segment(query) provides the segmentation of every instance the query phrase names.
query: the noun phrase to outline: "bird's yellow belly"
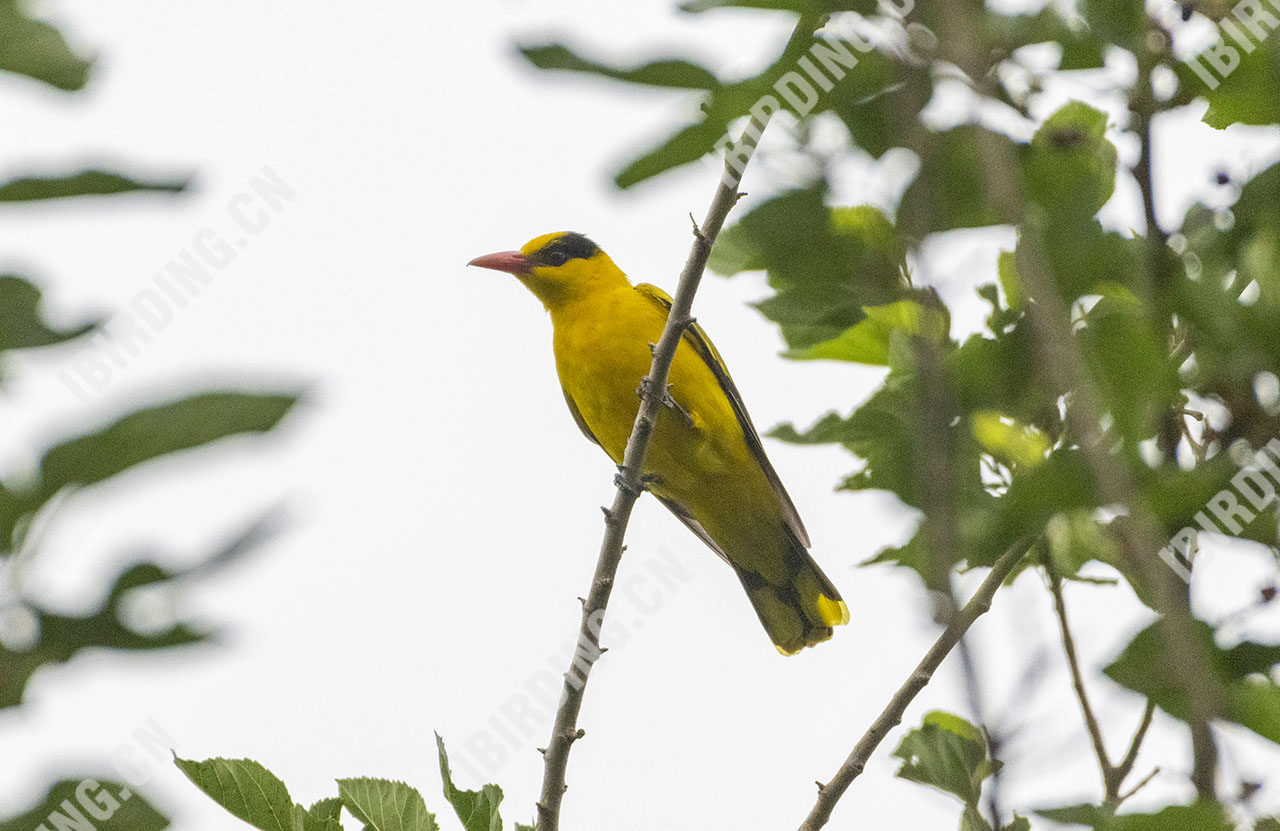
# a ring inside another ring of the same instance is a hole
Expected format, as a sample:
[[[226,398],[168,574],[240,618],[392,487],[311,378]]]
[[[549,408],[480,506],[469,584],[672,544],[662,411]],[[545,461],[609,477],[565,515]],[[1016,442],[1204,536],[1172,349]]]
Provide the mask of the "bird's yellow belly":
[[[656,478],[655,489],[680,498],[713,483],[709,480],[743,467],[750,453],[728,401],[718,402],[719,388],[709,371],[687,345],[681,345],[669,379],[671,394],[680,407],[661,407],[643,472]],[[610,457],[620,465],[640,405],[639,386],[651,367],[652,355],[648,345],[661,337],[661,319],[631,322],[630,326],[621,325],[624,321],[613,320],[608,327],[573,326],[556,332],[557,369],[562,385],[574,401],[584,421]]]

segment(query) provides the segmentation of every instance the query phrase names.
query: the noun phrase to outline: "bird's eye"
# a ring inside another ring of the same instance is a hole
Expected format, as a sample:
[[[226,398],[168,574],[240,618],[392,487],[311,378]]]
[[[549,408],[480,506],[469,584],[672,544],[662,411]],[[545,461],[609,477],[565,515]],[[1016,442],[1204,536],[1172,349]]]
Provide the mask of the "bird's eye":
[[[547,254],[546,259],[547,263],[553,267],[558,267],[564,265],[567,261],[568,257],[566,253],[562,251],[552,251]]]

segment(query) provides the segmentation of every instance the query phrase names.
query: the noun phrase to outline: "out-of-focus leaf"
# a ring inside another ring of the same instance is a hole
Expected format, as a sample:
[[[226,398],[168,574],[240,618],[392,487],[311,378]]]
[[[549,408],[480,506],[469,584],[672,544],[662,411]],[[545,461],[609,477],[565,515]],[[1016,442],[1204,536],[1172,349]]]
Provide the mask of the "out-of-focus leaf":
[[[983,447],[995,457],[1014,464],[1030,467],[1043,462],[1052,442],[1045,434],[1033,426],[1023,424],[1012,418],[993,410],[979,410],[972,415],[971,426],[974,436]]]
[[[1044,239],[1045,264],[1058,292],[1069,301],[1090,294],[1102,294],[1118,286],[1132,290],[1138,286],[1143,274],[1143,241],[1138,238],[1126,238],[1114,232],[1104,230],[1098,221],[1081,214],[1073,218],[1060,216],[1046,227]]]
[[[439,831],[434,815],[427,811],[424,800],[417,790],[403,783],[380,779],[360,778],[338,780],[339,790],[343,804],[352,815],[365,824],[365,831]]]
[[[224,565],[262,543],[274,533],[279,522],[279,511],[274,509],[265,513],[202,560],[180,571],[173,571],[151,562],[135,564],[124,570],[114,582],[103,605],[96,613],[81,617],[54,614],[37,608],[27,607],[34,629],[33,642],[26,648],[0,646],[0,708],[21,704],[24,689],[32,675],[44,665],[66,662],[82,650],[93,647],[123,650],[149,650],[175,647],[197,642],[209,636],[180,621],[160,621],[169,625],[154,630],[136,631],[128,626],[124,614],[129,593],[133,590],[190,577]]]
[[[963,228],[979,227],[1018,222],[1022,218],[1007,211],[1008,202],[999,202],[989,190],[983,172],[991,155],[988,148],[993,148],[998,155],[1014,147],[1007,137],[976,126],[964,125],[938,133],[929,133],[916,152],[921,158],[921,170],[904,195],[898,213],[898,222],[908,236],[921,239],[931,233]]]
[[[68,616],[35,609],[28,610],[34,618],[37,639],[30,648],[12,649],[0,643],[0,709],[21,704],[24,690],[31,676],[44,665],[67,662],[82,650],[95,647],[122,650],[152,650],[187,645],[203,640],[208,635],[177,621],[161,631],[141,633],[127,627],[121,618],[122,602],[129,589],[170,580],[174,575],[156,564],[145,563],[132,566],[122,572],[113,585],[107,600],[99,611],[87,616]]]
[[[73,174],[55,177],[22,177],[0,184],[0,202],[24,202],[96,195],[110,195],[131,192],[149,192],[180,193],[188,187],[190,180],[147,181],[133,178],[113,172],[100,170],[86,170]]]
[[[1075,448],[1059,447],[1040,463],[1017,472],[1003,497],[996,501],[998,512],[989,531],[1002,546],[1022,535],[1036,532],[1044,528],[1054,516],[1066,512],[1096,509],[1101,501],[1092,472],[1082,452]]]
[[[817,14],[842,11],[854,11],[864,14],[871,14],[877,7],[877,0],[687,0],[679,6],[684,12],[699,13],[713,9],[731,7],[787,11],[803,14]]]
[[[1280,84],[1280,47],[1271,39],[1259,43],[1251,54],[1246,52],[1231,38],[1219,42],[1221,49],[1219,61],[1228,61],[1224,66],[1235,64],[1225,76],[1206,53],[1194,59],[1205,73],[1218,83],[1213,88],[1187,63],[1180,63],[1177,68],[1180,85],[1209,101],[1209,107],[1202,120],[1213,128],[1224,129],[1232,124],[1269,125],[1280,120],[1280,98],[1271,94]]]
[[[70,91],[82,89],[87,82],[91,63],[73,52],[59,31],[48,24],[30,17],[27,12],[27,3],[23,0],[0,0],[0,71],[6,71],[30,77],[60,89]]]
[[[1054,402],[1059,392],[1044,375],[1035,358],[1034,343],[1029,325],[1020,322],[1015,328],[993,339],[973,335],[945,359],[952,390],[961,411],[996,410],[1030,426],[1034,426],[1052,436],[1060,430],[1060,418]]]
[[[52,785],[43,800],[29,811],[9,819],[0,819],[0,831],[32,831],[38,827],[69,828],[82,828],[127,829],[131,831],[162,831],[170,825],[169,819],[135,791],[118,782],[86,775],[82,777],[64,779]]]
[[[1151,331],[1144,310],[1136,303],[1122,303],[1103,298],[1091,310],[1079,335],[1091,370],[1103,396],[1103,405],[1114,418],[1117,429],[1134,443],[1154,435],[1164,414],[1181,396],[1179,377],[1168,356],[1167,346]]]
[[[1026,295],[1016,268],[1016,253],[1012,251],[1002,251],[998,258],[998,279],[1007,299],[1009,308],[1020,311],[1026,304]]]
[[[1115,187],[1117,156],[1116,148],[1106,137],[1107,117],[1105,113],[1079,101],[1072,101],[1063,106],[1045,121],[1037,131],[1025,156],[1023,167],[1029,198],[1047,209],[1056,221],[1086,219],[1093,216],[1110,199]]]
[[[1223,280],[1235,270],[1242,282],[1232,284],[1240,287],[1254,281],[1260,290],[1259,302],[1280,310],[1280,163],[1256,175],[1242,187],[1239,198],[1228,212],[1214,212],[1198,206],[1189,213],[1182,229],[1198,265],[1206,278]]]
[[[1129,814],[1116,817],[1105,827],[1105,831],[1230,831],[1236,826],[1222,806],[1206,802],[1198,802],[1185,806],[1169,806],[1153,814]]]
[[[1114,809],[1090,804],[1082,804],[1035,811],[1036,814],[1060,823],[1067,824],[1086,825],[1098,829],[1102,828],[1114,814]]]
[[[1077,509],[1062,512],[1051,518],[1045,529],[1045,544],[1057,572],[1066,579],[1085,580],[1077,573],[1086,563],[1094,560],[1110,564],[1119,562],[1119,546],[1094,516],[1092,511]],[[1112,583],[1116,580],[1089,578],[1087,582]]]
[[[530,63],[539,68],[587,73],[635,84],[687,89],[710,90],[721,85],[719,80],[711,71],[700,65],[684,60],[659,60],[631,68],[612,67],[583,57],[562,44],[549,44],[540,46],[520,46],[520,52]]]
[[[902,778],[928,785],[959,797],[966,805],[977,805],[980,798],[982,782],[999,768],[999,763],[988,759],[986,742],[978,728],[959,716],[941,711],[933,711],[925,716],[922,726],[911,731],[903,738],[893,755],[903,761],[896,775]]]
[[[1253,644],[1239,651],[1222,650],[1215,642],[1212,628],[1197,620],[1192,627],[1200,653],[1209,656],[1210,666],[1201,669],[1177,667],[1165,640],[1169,630],[1159,621],[1135,636],[1117,659],[1103,671],[1116,682],[1145,695],[1173,717],[1186,720],[1191,713],[1185,692],[1186,672],[1198,671],[1197,682],[1208,685],[1218,701],[1219,711],[1212,715],[1235,722],[1274,742],[1280,743],[1280,686],[1260,674],[1268,668],[1258,665],[1272,658],[1280,658],[1280,647]]]
[[[116,475],[136,465],[161,456],[197,447],[236,434],[268,431],[277,425],[298,399],[295,395],[220,392],[202,394],[133,412],[100,431],[61,443],[46,452],[41,464],[41,493],[46,499],[69,485],[91,485]]]
[[[494,784],[486,784],[478,791],[460,789],[454,786],[443,739],[436,733],[439,762],[444,795],[453,808],[466,831],[502,831],[503,824],[500,814],[500,807],[503,797],[502,789]]]
[[[709,116],[706,120],[682,128],[652,150],[638,157],[626,165],[615,177],[615,184],[619,187],[625,189],[668,170],[700,159],[710,151],[726,134],[729,124],[728,120],[723,118],[713,118]]]
[[[559,45],[524,47],[524,54],[534,65],[548,69],[589,73],[629,83],[705,91],[700,117],[693,123],[680,128],[654,148],[628,163],[615,177],[615,184],[624,189],[671,169],[696,160],[738,138],[729,134],[729,125],[760,107],[771,112],[780,108],[789,111],[794,117],[807,118],[832,109],[848,124],[856,140],[876,156],[889,147],[889,135],[881,128],[883,114],[897,112],[890,103],[878,100],[878,96],[891,95],[906,81],[919,101],[910,107],[917,110],[929,100],[930,81],[928,73],[911,69],[891,52],[878,50],[851,52],[837,32],[815,32],[830,10],[824,2],[816,12],[807,8],[782,53],[755,77],[725,84],[707,69],[686,61],[658,60],[635,67],[621,68],[598,63]],[[814,81],[797,71],[800,59],[812,60],[806,53],[817,44],[849,52],[833,71],[834,79]]]
[[[999,45],[999,54],[1007,54],[1019,48],[1039,43],[1054,43],[1061,47],[1062,53],[1058,68],[1063,71],[1101,68],[1104,64],[1104,44],[1095,32],[1082,25],[1073,25],[1064,19],[1058,7],[1048,4],[1038,12],[1028,15],[1001,15],[992,13],[986,14],[986,27],[989,39]]]
[[[60,329],[50,326],[40,314],[41,291],[25,279],[12,275],[0,275],[0,351],[46,346],[76,338],[92,330],[96,324],[90,324],[70,329]]]
[[[887,367],[889,360],[890,340],[893,335],[923,338],[937,345],[945,344],[949,333],[949,321],[945,307],[928,305],[912,300],[903,300],[882,306],[863,308],[865,318],[836,337],[807,347],[788,351],[786,357],[805,360],[818,359],[840,360]]]
[[[1090,28],[1109,42],[1128,47],[1138,43],[1146,31],[1147,19],[1143,4],[1139,3],[1115,3],[1108,0],[1084,0],[1082,10]]]
[[[1135,814],[1115,815],[1114,809],[1091,805],[1080,805],[1036,811],[1038,815],[1065,824],[1088,826],[1096,831],[1230,831],[1235,827],[1222,807],[1214,803],[1197,802],[1186,806],[1169,806],[1154,814]]]
[[[717,269],[729,272],[742,268],[765,268],[775,295],[757,304],[761,312],[781,326],[784,338],[791,349],[801,349],[838,336],[865,318],[864,307],[885,305],[907,296],[905,246],[892,225],[879,211],[871,207],[829,208],[824,203],[824,190],[818,186],[788,192],[759,205],[728,230],[729,251],[716,262]]]

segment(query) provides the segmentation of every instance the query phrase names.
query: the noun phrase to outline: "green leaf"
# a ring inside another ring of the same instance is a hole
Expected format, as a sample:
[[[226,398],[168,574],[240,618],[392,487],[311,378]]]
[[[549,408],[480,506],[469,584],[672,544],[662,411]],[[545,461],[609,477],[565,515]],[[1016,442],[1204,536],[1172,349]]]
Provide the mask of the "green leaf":
[[[1197,802],[1187,806],[1169,806],[1153,814],[1132,814],[1117,816],[1105,827],[1105,831],[1231,831],[1235,826],[1223,807],[1215,803]]]
[[[681,10],[691,13],[701,13],[712,9],[729,7],[788,11],[803,14],[833,13],[840,11],[856,11],[865,15],[874,12],[878,6],[876,0],[686,0],[680,6]]]
[[[1024,424],[995,410],[979,410],[972,415],[971,425],[974,437],[990,453],[997,458],[1016,465],[1031,467],[1043,462],[1051,446],[1051,439],[1036,427]]]
[[[539,46],[519,46],[519,52],[538,69],[571,71],[597,75],[633,84],[686,89],[711,90],[722,85],[719,79],[708,69],[692,62],[680,60],[657,60],[631,68],[621,68],[609,66],[582,57],[566,46],[559,44],[550,44]]]
[[[169,819],[148,802],[142,795],[118,782],[107,779],[96,779],[92,774],[79,777],[64,779],[52,785],[43,799],[30,810],[20,815],[0,820],[0,831],[32,831],[38,827],[73,828],[98,827],[110,831],[125,829],[129,831],[162,831],[170,825]]]
[[[614,181],[619,188],[626,189],[666,171],[702,158],[726,135],[729,123],[727,119],[710,118],[680,129],[655,148],[633,160],[616,174]]]
[[[1134,296],[1144,273],[1144,241],[1140,238],[1125,237],[1103,229],[1100,222],[1081,213],[1074,216],[1058,216],[1045,228],[1044,243],[1045,262],[1055,286],[1062,297],[1070,301],[1088,294],[1117,294],[1117,288],[1126,290],[1130,296]]]
[[[1224,129],[1234,124],[1268,126],[1280,120],[1280,100],[1272,93],[1280,83],[1280,48],[1273,37],[1259,44],[1252,53],[1246,53],[1233,39],[1227,38],[1224,46],[1239,58],[1239,63],[1224,77],[1204,54],[1195,59],[1204,71],[1216,80],[1218,85],[1213,89],[1196,72],[1188,62],[1179,64],[1177,70],[1180,82],[1184,87],[1207,100],[1210,106],[1203,117],[1205,123],[1217,129]]]
[[[262,831],[302,831],[295,828],[295,806],[284,783],[259,763],[251,760],[215,758],[199,762],[184,760],[175,756],[175,764],[194,784],[230,813]]]
[[[500,804],[503,798],[502,790],[497,785],[491,784],[484,785],[480,791],[460,790],[454,785],[443,740],[437,733],[436,738],[444,795],[454,809],[466,831],[502,831],[503,824],[500,815]]]
[[[1010,251],[1001,251],[998,257],[998,279],[1007,299],[1009,309],[1021,310],[1025,307],[1026,295],[1016,268],[1016,252]]]
[[[180,193],[188,187],[190,180],[147,181],[132,178],[114,172],[98,170],[86,170],[73,174],[56,177],[26,177],[14,179],[0,185],[0,202],[24,202],[96,195],[110,195],[131,192],[149,192]]]
[[[788,351],[786,357],[805,360],[820,359],[840,360],[887,367],[889,361],[890,338],[895,335],[922,338],[939,346],[947,342],[949,331],[949,319],[945,309],[940,303],[930,306],[911,300],[902,300],[887,305],[863,308],[864,319],[836,337],[807,347]]]
[[[1104,43],[1089,27],[1068,22],[1057,6],[1049,5],[1032,15],[1002,15],[987,13],[985,20],[988,37],[995,45],[992,51],[999,55],[1007,55],[1015,50],[1033,44],[1052,43],[1063,49],[1058,69],[1064,71],[1101,68],[1104,64]]]
[[[403,783],[380,779],[361,778],[337,780],[342,802],[349,812],[365,825],[365,831],[439,831],[434,815],[427,811],[424,800],[417,790]]]
[[[1154,814],[1129,814],[1116,816],[1113,808],[1086,804],[1035,811],[1039,815],[1059,823],[1088,826],[1096,831],[1230,831],[1234,827],[1221,806],[1213,803],[1199,802],[1186,806],[1169,806]]]
[[[1218,700],[1218,711],[1212,715],[1235,722],[1276,743],[1280,743],[1280,686],[1260,674],[1271,667],[1264,665],[1273,658],[1280,658],[1280,646],[1266,646],[1247,642],[1229,650],[1222,650],[1216,644],[1212,627],[1195,620],[1193,627],[1197,648],[1210,659],[1210,665],[1198,679],[1199,683],[1209,685]],[[1190,710],[1185,691],[1185,672],[1174,667],[1172,655],[1164,640],[1169,628],[1158,621],[1134,637],[1115,661],[1103,670],[1112,680],[1145,695],[1173,717],[1185,720],[1190,716]]]
[[[1148,20],[1142,3],[1117,3],[1110,0],[1084,0],[1083,7],[1084,16],[1090,27],[1105,39],[1122,46],[1133,46],[1139,43],[1146,30]]]
[[[1017,223],[1022,217],[1007,211],[1005,204],[993,198],[982,173],[991,155],[1006,153],[1015,149],[1012,141],[1005,136],[974,125],[963,125],[938,133],[925,133],[919,145],[914,148],[921,161],[920,172],[904,194],[897,216],[904,233],[915,239],[922,239],[931,233],[957,229]]]
[[[1073,101],[1064,105],[1046,120],[1037,131],[1026,154],[1023,166],[1029,197],[1048,210],[1055,219],[1081,220],[1093,217],[1110,198],[1115,188],[1117,157],[1116,147],[1106,138],[1107,117],[1105,113],[1079,101]]]
[[[182,570],[172,571],[153,563],[140,563],[125,568],[112,584],[106,600],[98,610],[85,616],[58,614],[33,606],[12,608],[11,613],[23,609],[29,618],[35,642],[11,648],[0,643],[0,709],[21,704],[27,682],[44,665],[67,662],[83,650],[93,648],[142,651],[180,647],[206,639],[209,635],[180,620],[142,632],[126,626],[125,603],[131,591],[144,586],[154,586],[203,573],[233,560],[261,543],[275,531],[278,514],[272,510],[250,524],[202,560]]]
[[[982,815],[979,808],[974,805],[966,805],[962,813],[960,825],[960,831],[992,831],[992,827]]]
[[[80,337],[93,329],[97,324],[93,323],[69,329],[60,329],[49,325],[40,313],[41,293],[38,288],[23,278],[12,275],[0,275],[0,351],[47,346]]]
[[[337,823],[340,818],[340,814],[342,807],[342,800],[338,797],[330,797],[316,802],[307,810],[307,814],[316,821],[323,821],[332,820]]]
[[[27,4],[21,0],[0,0],[0,71],[6,71],[30,77],[60,89],[70,91],[82,89],[87,82],[91,63],[73,52],[59,31],[48,24],[30,17],[26,12]]]
[[[41,464],[41,495],[45,499],[70,485],[85,486],[95,484],[142,463],[162,456],[197,447],[237,434],[268,431],[276,426],[298,399],[295,395],[218,392],[201,394],[134,412],[97,432],[61,443],[46,452]]]
[[[1102,404],[1113,417],[1118,431],[1134,443],[1155,435],[1167,412],[1181,397],[1181,382],[1164,342],[1151,328],[1147,311],[1136,302],[1118,302],[1104,297],[1090,311],[1079,334],[1087,362],[1102,394]]]
[[[893,755],[903,761],[896,775],[902,778],[928,785],[959,797],[966,805],[978,806],[983,780],[999,769],[997,764],[988,759],[986,742],[978,728],[961,717],[941,711],[934,711],[925,716],[922,726],[909,732],[902,740]]]
[[[880,211],[868,206],[829,208],[824,203],[824,187],[816,186],[787,192],[756,207],[725,232],[730,244],[716,266],[723,273],[733,273],[742,268],[765,268],[775,294],[757,305],[762,314],[781,325],[784,338],[791,349],[802,349],[836,337],[865,318],[864,308],[885,305],[910,295],[905,281],[906,247],[895,228]]]
[[[1066,824],[1087,825],[1097,829],[1103,827],[1114,814],[1114,808],[1085,804],[1049,809],[1037,810],[1036,814],[1060,823]]]

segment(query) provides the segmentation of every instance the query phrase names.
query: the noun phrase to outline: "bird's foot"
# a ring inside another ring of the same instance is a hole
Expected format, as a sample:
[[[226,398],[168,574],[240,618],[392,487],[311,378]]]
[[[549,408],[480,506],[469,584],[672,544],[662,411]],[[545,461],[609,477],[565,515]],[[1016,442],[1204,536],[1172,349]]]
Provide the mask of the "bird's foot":
[[[630,483],[626,475],[627,469],[620,464],[614,478],[614,484],[619,489],[635,495],[650,489],[655,485],[663,485],[663,479],[655,474],[641,474],[636,485]]]

